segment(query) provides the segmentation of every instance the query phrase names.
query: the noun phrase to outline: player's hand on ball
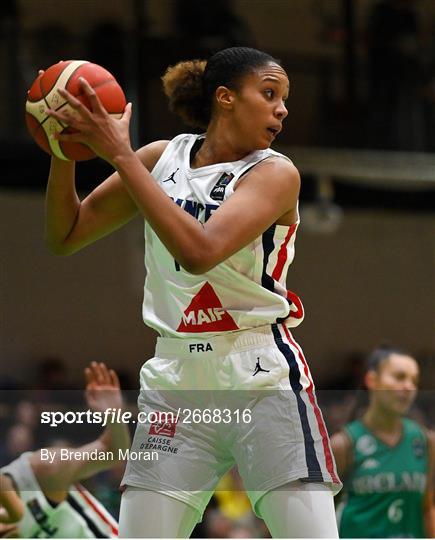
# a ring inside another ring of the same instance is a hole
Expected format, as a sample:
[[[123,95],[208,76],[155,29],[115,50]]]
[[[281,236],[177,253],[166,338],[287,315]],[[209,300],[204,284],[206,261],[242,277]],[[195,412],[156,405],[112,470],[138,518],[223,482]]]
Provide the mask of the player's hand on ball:
[[[76,131],[76,133],[58,133],[54,136],[60,141],[79,142],[87,145],[99,156],[113,165],[117,156],[127,153],[132,152],[129,134],[129,126],[131,115],[131,103],[127,104],[121,119],[114,118],[105,109],[95,91],[84,78],[80,78],[80,83],[92,107],[89,109],[78,99],[65,89],[58,88],[59,94],[68,102],[73,112],[60,109],[56,111],[50,109],[46,112],[59,121],[63,122]]]
[[[118,377],[114,370],[110,369],[103,363],[92,362],[85,370],[86,383],[86,400],[89,407],[94,411],[98,411],[103,412],[107,409],[112,408],[122,408],[122,396]]]

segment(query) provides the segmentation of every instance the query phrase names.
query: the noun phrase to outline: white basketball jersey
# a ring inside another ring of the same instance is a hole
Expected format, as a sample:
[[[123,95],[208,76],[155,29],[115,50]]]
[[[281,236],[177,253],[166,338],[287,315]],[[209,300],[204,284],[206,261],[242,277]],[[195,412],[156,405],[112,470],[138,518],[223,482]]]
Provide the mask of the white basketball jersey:
[[[47,500],[39,485],[31,467],[29,460],[30,452],[26,452],[10,464],[2,468],[1,472],[11,476],[25,508],[24,516],[19,523],[19,536],[26,538],[112,538],[118,537],[118,526],[115,520],[99,502],[80,484],[75,484],[70,490],[65,500],[54,506]]]
[[[299,221],[290,226],[273,225],[259,237],[223,262],[202,275],[194,275],[186,271],[177,263],[149,225],[145,223],[145,263],[147,271],[143,307],[144,322],[164,336],[205,336],[253,328],[283,320],[288,327],[295,327],[302,321],[304,313],[300,299],[286,287],[287,270],[294,257],[294,242]],[[164,191],[182,208],[204,224],[233,193],[238,180],[256,164],[272,156],[286,157],[270,149],[255,151],[236,162],[220,163],[194,169],[190,168],[190,155],[194,144],[205,135],[182,134],[174,138],[168,145],[151,173]],[[265,178],[265,182],[274,180]],[[228,223],[229,232],[232,225]]]

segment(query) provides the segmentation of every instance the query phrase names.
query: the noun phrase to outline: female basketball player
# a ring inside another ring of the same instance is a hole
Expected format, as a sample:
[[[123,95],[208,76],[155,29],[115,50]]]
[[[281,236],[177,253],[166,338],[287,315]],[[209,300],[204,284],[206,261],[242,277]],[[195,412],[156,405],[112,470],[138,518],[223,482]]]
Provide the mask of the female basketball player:
[[[429,433],[413,421],[404,417],[416,397],[419,374],[419,368],[416,360],[398,349],[384,347],[376,350],[370,355],[365,381],[369,394],[369,405],[362,418],[349,424],[331,439],[340,474],[344,479],[345,485],[344,500],[339,504],[340,537],[368,537],[372,538],[403,537],[435,537],[435,513],[433,498],[433,480],[435,439],[433,433]]]
[[[268,148],[282,129],[290,83],[280,63],[262,51],[246,48],[229,48],[215,54],[206,62],[183,62],[169,69],[162,80],[172,108],[190,125],[204,127],[204,135],[181,134],[170,141],[159,141],[132,152],[128,132],[132,104],[128,104],[121,120],[111,119],[86,81],[81,83],[92,107],[88,110],[68,92],[60,92],[74,110],[74,115],[60,109],[49,114],[77,129],[77,134],[57,135],[60,140],[84,142],[117,170],[81,202],[74,188],[74,164],[53,158],[47,192],[47,240],[54,253],[71,254],[128,222],[139,210],[146,221],[146,281],[143,314],[145,323],[160,332],[155,356],[141,368],[140,410],[182,412],[174,421],[138,424],[132,450],[151,449],[159,451],[159,462],[129,461],[124,481],[126,489],[121,502],[120,535],[131,537],[188,537],[200,518],[218,480],[236,461],[255,512],[263,518],[275,537],[337,537],[332,495],[340,486],[323,420],[316,401],[312,380],[304,355],[288,330],[303,321],[303,307],[297,295],[286,290],[286,273],[293,258],[298,216],[299,174],[290,160]],[[213,415],[192,424],[192,410],[210,406]]]

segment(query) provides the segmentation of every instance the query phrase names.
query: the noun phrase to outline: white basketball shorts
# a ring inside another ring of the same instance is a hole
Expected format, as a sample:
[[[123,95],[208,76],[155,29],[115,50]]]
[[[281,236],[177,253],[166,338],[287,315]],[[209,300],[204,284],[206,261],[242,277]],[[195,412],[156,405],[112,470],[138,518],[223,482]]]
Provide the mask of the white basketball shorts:
[[[202,514],[221,476],[236,463],[254,510],[262,495],[289,482],[299,480],[311,483],[314,490],[317,483],[327,483],[335,493],[341,487],[322,414],[318,406],[311,374],[301,349],[283,323],[207,338],[158,338],[156,356],[145,363],[141,371],[141,390],[138,402],[140,413],[129,459],[122,484],[164,493],[193,506]]]

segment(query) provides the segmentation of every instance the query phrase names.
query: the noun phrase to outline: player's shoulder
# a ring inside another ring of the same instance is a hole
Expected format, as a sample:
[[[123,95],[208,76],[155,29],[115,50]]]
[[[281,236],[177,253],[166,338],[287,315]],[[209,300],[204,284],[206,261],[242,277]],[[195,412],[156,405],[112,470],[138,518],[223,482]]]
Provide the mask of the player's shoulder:
[[[254,179],[255,178],[266,187],[270,189],[271,185],[270,180],[272,180],[274,186],[281,185],[286,191],[289,189],[298,193],[300,189],[300,184],[301,182],[299,172],[293,163],[282,155],[278,154],[273,154],[255,164],[240,180]],[[268,180],[266,184],[264,178]]]
[[[349,422],[342,427],[341,430],[334,434],[331,440],[333,445],[344,451],[352,452],[358,441],[360,437],[367,434],[367,431],[360,419],[356,419],[350,422]]]
[[[340,476],[347,476],[353,465],[354,459],[353,443],[346,430],[342,429],[334,434],[331,438],[331,445],[338,471]]]
[[[347,451],[352,449],[353,443],[352,438],[347,428],[349,426],[346,426],[340,430],[332,435],[331,439],[331,443],[334,449],[343,450]]]
[[[270,149],[261,154],[262,159],[257,164],[256,168],[261,168],[266,167],[273,168],[277,171],[288,174],[290,173],[294,174],[296,173],[299,175],[298,171],[292,160],[283,154],[277,152]]]
[[[192,134],[184,133],[176,136],[170,140],[160,140],[154,141],[143,146],[138,150],[136,152],[143,164],[151,171],[164,154],[168,155],[180,148],[183,152],[184,149],[189,143],[198,138],[198,135]]]
[[[143,164],[146,166],[148,170],[152,170],[164,152],[170,142],[169,140],[159,140],[150,143],[142,147],[136,151],[136,153]]]
[[[410,418],[404,417],[402,419],[402,423],[405,429],[405,433],[410,437],[419,436],[424,437],[430,440],[430,430],[418,422]]]

